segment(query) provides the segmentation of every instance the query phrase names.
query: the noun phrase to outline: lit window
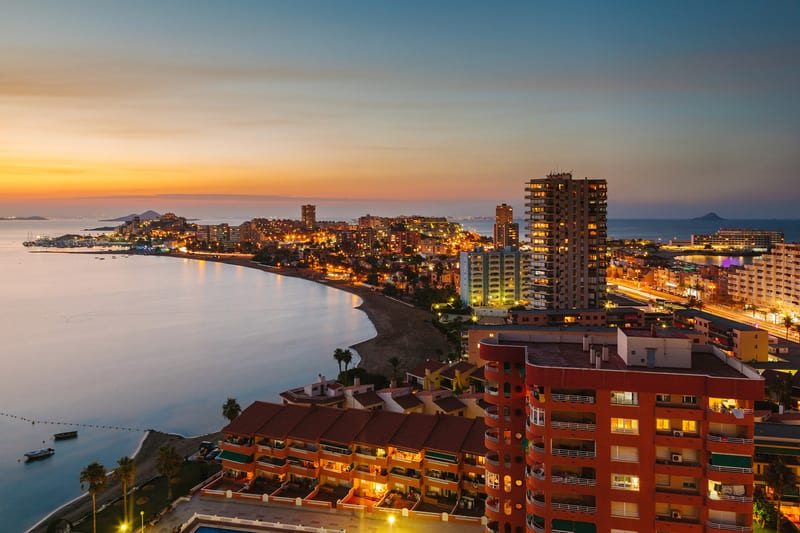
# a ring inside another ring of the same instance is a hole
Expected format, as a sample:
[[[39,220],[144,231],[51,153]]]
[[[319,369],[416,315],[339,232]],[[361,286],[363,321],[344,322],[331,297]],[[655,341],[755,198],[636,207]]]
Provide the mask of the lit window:
[[[611,487],[615,489],[638,491],[639,489],[639,477],[625,474],[611,474]]]
[[[697,433],[697,422],[693,420],[682,420],[682,431],[686,433],[693,433],[691,434]]]
[[[638,419],[615,418],[611,418],[611,433],[617,433],[638,434]]]
[[[611,404],[620,405],[638,405],[638,392],[616,391],[611,391]]]
[[[669,431],[671,428],[669,419],[665,419],[660,418],[656,419],[656,427],[657,431]]]

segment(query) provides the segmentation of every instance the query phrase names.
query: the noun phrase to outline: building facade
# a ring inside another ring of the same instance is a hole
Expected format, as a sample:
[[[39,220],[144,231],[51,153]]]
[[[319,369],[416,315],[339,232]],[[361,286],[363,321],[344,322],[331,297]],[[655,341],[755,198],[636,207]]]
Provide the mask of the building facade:
[[[777,230],[739,229],[729,228],[723,228],[718,230],[715,234],[707,235],[692,235],[691,240],[692,246],[702,246],[710,248],[726,250],[759,251],[769,251],[777,244],[784,242],[784,232]]]
[[[615,342],[588,334],[564,335],[558,342],[531,334],[516,336],[502,333],[480,342],[480,356],[488,362],[486,402],[498,405],[496,421],[487,409],[486,462],[488,531],[497,532],[679,532],[752,531],[753,500],[754,402],[763,397],[763,380],[755,371],[713,348],[698,346],[678,333],[656,334],[654,330],[619,330]]]
[[[770,254],[764,255],[754,259],[753,263],[736,269],[730,269],[728,276],[728,294],[736,301],[767,308],[775,308],[787,314],[800,315],[800,243],[782,243],[776,245]]]
[[[304,229],[309,230],[313,230],[316,226],[316,206],[308,204],[301,206],[301,223]]]
[[[602,308],[606,300],[606,285],[607,185],[604,179],[573,179],[570,173],[549,174],[546,178],[530,180],[526,187],[529,238],[533,254],[533,265],[531,292],[526,297],[533,309]]]
[[[519,225],[513,221],[513,207],[504,203],[496,207],[496,219],[494,227],[494,243],[495,249],[504,249],[509,247],[516,248],[519,246]]]
[[[530,292],[531,253],[509,248],[501,250],[487,251],[479,247],[471,252],[460,252],[460,294],[463,304],[472,307],[508,307],[518,305],[524,302],[524,295]]]

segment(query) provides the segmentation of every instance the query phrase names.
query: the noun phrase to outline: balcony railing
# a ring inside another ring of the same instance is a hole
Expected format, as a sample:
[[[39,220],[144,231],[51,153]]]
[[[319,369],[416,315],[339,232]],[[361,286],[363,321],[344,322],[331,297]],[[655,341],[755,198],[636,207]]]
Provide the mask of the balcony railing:
[[[713,471],[733,473],[739,473],[748,474],[752,473],[752,468],[742,467],[725,466],[708,464],[708,469]]]
[[[592,458],[596,457],[596,452],[592,450],[577,450],[562,448],[552,448],[552,455],[557,456],[571,457]]]
[[[740,496],[730,495],[712,491],[709,491],[708,494],[710,500],[721,500],[739,502],[747,503],[751,503],[753,500],[752,496]]]
[[[707,521],[706,524],[709,528],[721,530],[731,531],[746,532],[752,532],[753,530],[751,526],[742,526],[734,524],[727,524],[709,521]]]
[[[588,403],[595,404],[595,397],[592,396],[582,395],[564,394],[558,393],[552,393],[551,397],[553,401],[563,402],[578,403]]]
[[[499,442],[499,432],[495,429],[485,430],[485,437],[487,441],[495,443]]]
[[[498,387],[494,386],[490,386],[486,388],[486,391],[489,395],[494,396],[498,396],[499,394]]]
[[[713,406],[708,406],[708,411],[710,411],[725,414],[729,414],[733,415],[735,411],[739,411],[744,415],[753,415],[753,409],[749,408],[745,408],[727,407],[719,405]]]
[[[588,423],[567,422],[555,421],[551,421],[551,427],[555,429],[561,429],[583,431],[596,431],[596,425]]]
[[[735,444],[753,444],[755,439],[749,438],[735,437],[722,435],[708,434],[707,437],[708,440],[714,442],[730,443]]]
[[[588,486],[596,486],[596,479],[584,478],[576,476],[560,474],[560,475],[553,474],[550,479],[553,483],[573,485]]]
[[[498,406],[488,406],[485,410],[485,414],[488,419],[495,420],[499,420],[499,417]]]
[[[572,504],[560,503],[552,502],[550,506],[553,510],[565,511],[569,512],[592,513],[596,513],[596,507],[592,506]]]
[[[544,443],[532,443],[531,446],[534,451],[542,453],[545,453],[545,447]]]

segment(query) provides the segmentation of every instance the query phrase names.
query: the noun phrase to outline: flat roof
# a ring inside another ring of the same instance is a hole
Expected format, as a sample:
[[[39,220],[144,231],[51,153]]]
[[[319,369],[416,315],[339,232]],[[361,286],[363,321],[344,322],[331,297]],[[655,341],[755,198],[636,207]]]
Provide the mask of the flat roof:
[[[752,379],[726,364],[711,353],[693,349],[691,356],[691,368],[682,368],[664,367],[648,368],[644,366],[628,366],[616,352],[616,345],[609,345],[609,361],[602,361],[600,369],[633,372],[641,372],[671,374],[700,375],[728,378],[743,378]],[[583,350],[582,343],[523,342],[510,340],[506,341],[501,339],[498,344],[512,346],[525,346],[527,350],[527,363],[537,366],[585,369],[595,369],[596,365],[590,364],[589,353]]]
[[[682,315],[702,318],[716,325],[730,329],[734,329],[742,331],[765,331],[750,325],[749,324],[733,320],[717,316],[707,312],[693,309],[678,310],[676,313]]]

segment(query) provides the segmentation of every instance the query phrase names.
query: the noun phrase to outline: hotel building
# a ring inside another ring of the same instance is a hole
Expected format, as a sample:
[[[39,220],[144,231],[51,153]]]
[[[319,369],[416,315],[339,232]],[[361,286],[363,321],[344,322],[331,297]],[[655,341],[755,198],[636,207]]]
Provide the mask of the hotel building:
[[[692,246],[702,246],[716,249],[731,250],[758,251],[767,251],[773,248],[777,244],[784,242],[784,232],[775,230],[741,229],[721,228],[715,234],[707,235],[692,235],[691,240]]]
[[[800,243],[782,243],[776,245],[770,254],[761,256],[754,259],[753,263],[739,268],[729,270],[728,277],[728,293],[734,300],[758,306],[770,308],[774,307],[786,313],[795,314],[800,314]]]
[[[604,179],[573,179],[570,173],[549,174],[546,178],[530,180],[526,187],[530,243],[533,253],[532,285],[530,294],[524,296],[533,309],[603,308],[606,300],[606,281],[607,185]]]
[[[559,339],[535,334],[501,333],[481,341],[479,351],[486,364],[486,432],[487,530],[491,532],[676,532],[752,531],[753,507],[754,402],[764,397],[763,379],[752,369],[712,347],[697,345],[679,332],[664,333],[653,330],[619,329],[615,339],[590,333],[563,333]]]
[[[496,207],[496,219],[494,227],[494,243],[495,249],[503,249],[509,247],[515,248],[519,246],[519,225],[513,221],[513,207],[504,203]]]
[[[510,249],[487,251],[480,247],[471,252],[460,252],[460,296],[463,303],[471,307],[508,307],[520,304],[525,294],[530,292],[531,261],[532,257],[531,252]]]

